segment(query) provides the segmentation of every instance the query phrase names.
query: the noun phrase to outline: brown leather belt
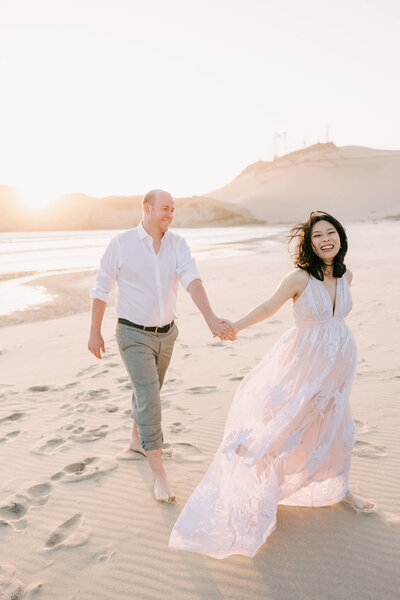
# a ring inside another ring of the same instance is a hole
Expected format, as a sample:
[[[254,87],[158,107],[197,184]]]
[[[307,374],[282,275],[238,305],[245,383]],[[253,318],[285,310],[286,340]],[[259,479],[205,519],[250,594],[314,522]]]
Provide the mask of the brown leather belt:
[[[143,331],[148,331],[156,333],[166,333],[173,327],[174,323],[174,321],[166,325],[161,327],[155,326],[145,326],[139,325],[130,321],[126,319],[120,318],[118,318],[118,323],[119,323],[135,328],[139,329]]]

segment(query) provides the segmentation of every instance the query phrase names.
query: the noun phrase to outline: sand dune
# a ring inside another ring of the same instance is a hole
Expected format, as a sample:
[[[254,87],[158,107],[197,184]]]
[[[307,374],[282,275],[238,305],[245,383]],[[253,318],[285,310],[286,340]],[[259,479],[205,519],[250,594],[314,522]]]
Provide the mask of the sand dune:
[[[251,224],[263,222],[276,223],[292,223],[301,219],[312,210],[322,210],[333,213],[344,221],[389,218],[400,218],[400,151],[377,150],[354,146],[337,147],[333,142],[318,144],[288,154],[272,161],[260,161],[249,166],[233,181],[221,188],[204,195],[177,199],[174,226],[181,227],[223,226]],[[87,229],[121,229],[135,226],[140,221],[142,195],[96,198],[81,194],[69,194],[59,198],[45,210],[30,209],[20,202],[16,188],[0,185],[0,231],[21,231]]]
[[[68,194],[57,199],[48,208],[41,210],[35,210],[24,205],[20,200],[16,189],[5,186],[0,186],[0,231],[78,230],[109,229],[124,229],[136,226],[140,222],[142,215],[142,203],[143,195],[131,196],[111,196],[103,198],[96,198],[81,194]],[[176,198],[176,215],[173,226],[180,227],[228,226],[260,223],[258,219],[250,214],[245,207],[241,207],[209,198],[194,196],[190,198]]]
[[[340,219],[346,221],[400,216],[400,151],[377,150],[354,146],[337,147],[333,142],[317,144],[270,161],[260,161],[249,166],[233,181],[220,189],[207,193],[209,197],[246,207],[255,217],[272,223],[281,222],[292,222],[300,220],[312,210],[321,210],[335,214]]]

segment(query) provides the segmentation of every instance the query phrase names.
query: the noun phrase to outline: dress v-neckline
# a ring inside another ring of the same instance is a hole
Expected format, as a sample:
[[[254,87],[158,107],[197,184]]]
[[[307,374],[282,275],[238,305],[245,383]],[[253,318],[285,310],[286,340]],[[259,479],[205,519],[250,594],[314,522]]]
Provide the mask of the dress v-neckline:
[[[326,293],[329,299],[332,309],[331,313],[332,319],[335,315],[337,306],[338,290],[339,280],[342,278],[336,278],[336,284],[335,291],[334,302],[333,302],[328,290],[322,281],[321,281],[316,278],[313,278],[320,282]]]

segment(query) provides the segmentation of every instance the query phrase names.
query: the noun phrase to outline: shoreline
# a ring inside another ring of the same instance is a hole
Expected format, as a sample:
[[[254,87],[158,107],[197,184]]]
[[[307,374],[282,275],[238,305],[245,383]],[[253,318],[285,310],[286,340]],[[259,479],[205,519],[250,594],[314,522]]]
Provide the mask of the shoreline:
[[[36,271],[0,273],[0,290],[2,283],[24,284],[28,281],[28,288],[42,288],[45,294],[49,295],[51,299],[0,316],[0,328],[32,322],[47,320],[84,312],[90,309],[89,289],[93,287],[98,266],[81,268],[77,267],[54,269],[43,271]],[[207,246],[197,248],[193,254],[197,262],[201,263],[209,261],[233,259],[245,254],[270,252],[274,245],[280,246],[285,241],[285,232],[278,231],[266,236],[250,237],[237,240],[223,241],[211,243]],[[115,304],[115,290],[109,302],[110,307]]]
[[[46,271],[20,271],[0,274],[0,285],[18,284],[29,278],[28,287],[41,289],[51,297],[50,300],[29,306],[24,309],[0,315],[0,328],[32,322],[43,321],[84,312],[90,310],[89,289],[93,287],[98,266],[82,267],[73,266],[69,268],[50,269]],[[288,256],[287,237],[289,229],[271,232],[270,235],[244,238],[227,241],[217,238],[214,243],[199,245],[193,253],[200,267],[216,262],[220,262],[222,273],[228,261],[234,261],[253,256],[255,261],[258,255],[272,256],[277,252],[281,252],[283,256]],[[352,224],[346,224],[350,244],[349,257],[350,269],[353,256],[361,257],[366,242],[370,244],[371,234],[375,240],[375,253],[380,255],[388,239],[399,235],[399,221],[371,222],[367,226],[365,222],[359,221]],[[115,291],[108,303],[112,306],[115,301]]]
[[[246,228],[267,227],[290,227],[295,224],[292,218],[288,220],[268,221],[261,221],[246,223],[247,222],[233,224],[223,221],[214,221],[210,223],[186,226],[173,226],[172,229],[177,231],[178,234],[180,230],[197,229],[201,230],[210,229],[222,229],[246,227]],[[46,229],[0,229],[0,234],[8,235],[13,233],[18,234],[23,234],[76,233],[93,233],[113,231],[123,231],[124,229],[120,227],[116,227],[108,229],[103,228],[85,229],[56,229],[52,228]],[[351,225],[357,223],[370,223],[378,224],[382,222],[400,221],[400,212],[391,215],[376,217],[370,216],[365,218],[343,219],[344,222]],[[137,225],[132,225],[131,228],[135,227]]]
[[[90,310],[90,303],[89,290],[93,286],[95,269],[86,270],[80,271],[71,271],[67,270],[62,273],[57,273],[51,272],[45,275],[41,273],[34,278],[32,287],[41,287],[45,288],[47,294],[51,296],[50,300],[29,307],[25,309],[12,312],[5,315],[0,315],[0,328],[42,321],[53,320],[62,317],[81,313]],[[113,306],[113,298],[109,303]]]

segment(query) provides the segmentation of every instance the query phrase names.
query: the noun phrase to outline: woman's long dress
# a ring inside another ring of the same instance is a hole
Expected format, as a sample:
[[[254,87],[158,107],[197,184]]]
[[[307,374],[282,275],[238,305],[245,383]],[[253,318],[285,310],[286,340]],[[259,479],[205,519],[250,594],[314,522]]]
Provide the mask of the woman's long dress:
[[[238,388],[228,414],[223,440],[207,472],[187,502],[171,533],[169,546],[221,558],[235,553],[253,557],[276,526],[277,504],[316,507],[332,505],[342,500],[348,488],[348,475],[355,433],[349,398],[357,360],[356,347],[352,333],[343,320],[353,306],[350,291],[345,275],[337,280],[335,308],[327,290],[322,282],[311,276],[307,286],[293,306],[294,326],[282,336],[256,367],[247,375]]]

